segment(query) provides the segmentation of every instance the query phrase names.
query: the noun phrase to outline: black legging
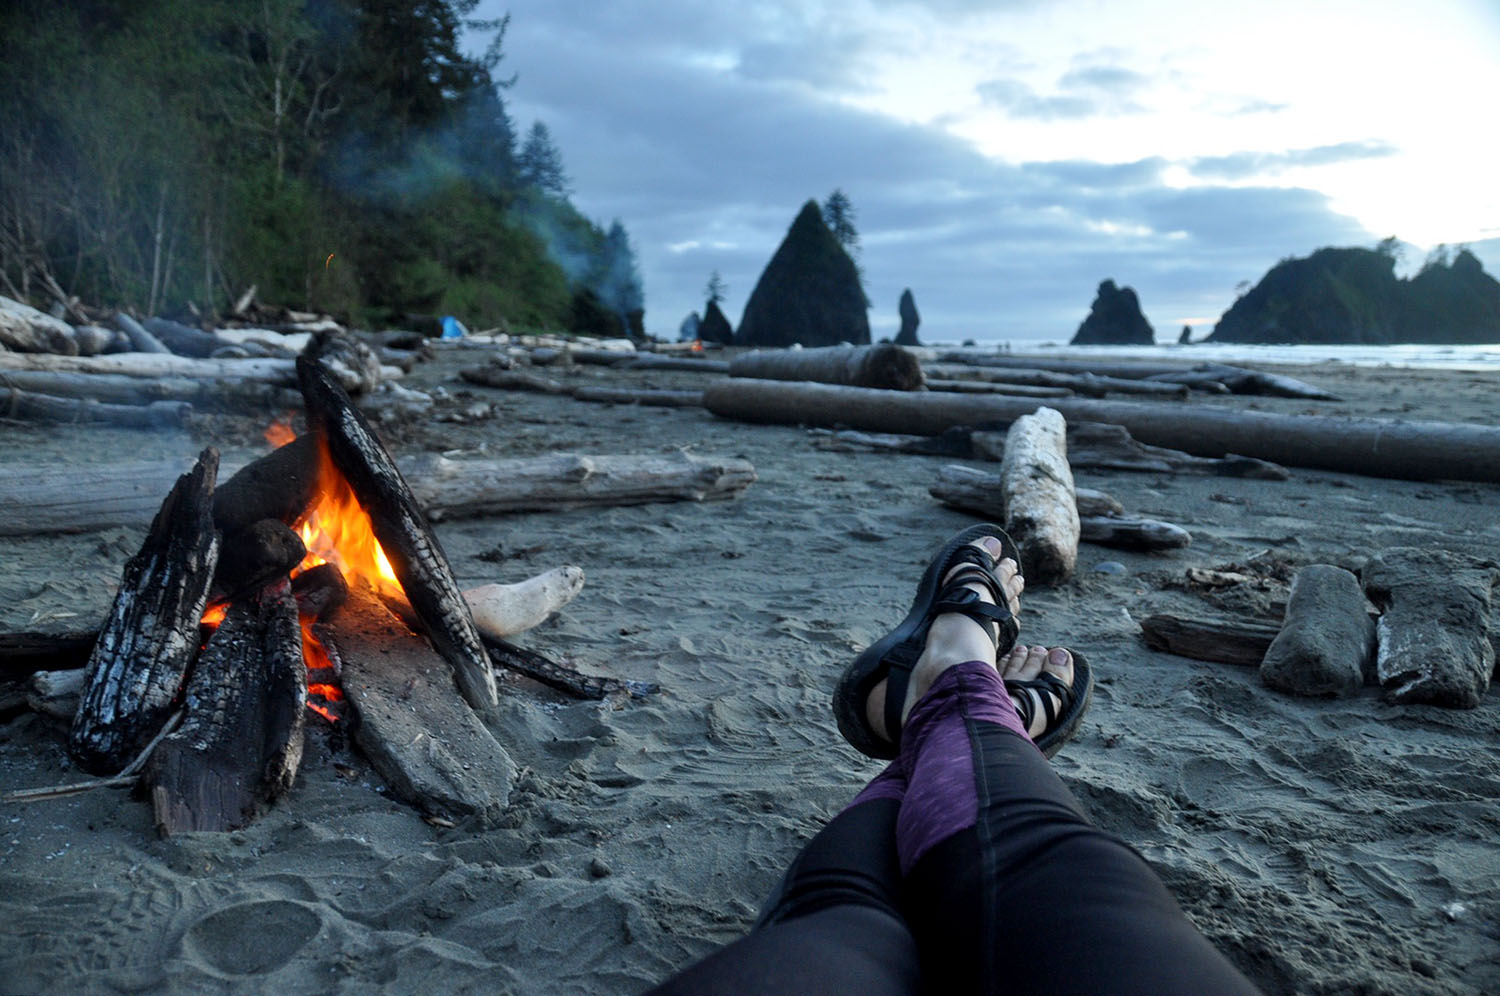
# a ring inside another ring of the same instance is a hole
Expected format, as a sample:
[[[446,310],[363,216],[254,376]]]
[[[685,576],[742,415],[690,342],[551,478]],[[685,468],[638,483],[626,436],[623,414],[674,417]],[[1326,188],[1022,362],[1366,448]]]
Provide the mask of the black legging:
[[[851,993],[855,996],[924,993],[1141,994],[1145,996],[1248,994],[1258,992],[1190,923],[1145,861],[1124,842],[1090,824],[1062,782],[1012,719],[1013,709],[993,669],[975,662],[947,671],[907,719],[900,759],[878,780],[898,788],[865,792],[800,851],[752,932],[651,991],[655,994]],[[924,839],[922,825],[933,825],[931,809],[965,807],[971,824],[934,842]]]

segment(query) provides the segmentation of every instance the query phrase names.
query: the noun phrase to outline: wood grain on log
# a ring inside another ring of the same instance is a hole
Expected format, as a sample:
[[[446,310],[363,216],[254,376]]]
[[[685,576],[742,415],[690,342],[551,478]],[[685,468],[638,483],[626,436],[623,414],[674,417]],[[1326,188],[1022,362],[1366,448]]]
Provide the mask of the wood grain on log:
[[[1149,648],[1204,661],[1258,667],[1280,629],[1278,624],[1243,618],[1211,618],[1164,614],[1154,614],[1138,621]]]
[[[1004,529],[1018,545],[1022,569],[1028,582],[1051,586],[1069,578],[1075,569],[1080,530],[1072,473],[1067,461],[1066,426],[1063,418],[1055,409],[1041,408],[1036,413],[1018,418],[1010,428],[1000,473],[1005,509]]]
[[[1280,463],[1376,476],[1429,480],[1449,479],[1500,482],[1500,428],[1484,425],[1334,416],[1293,415],[1158,403],[1059,399],[1050,404],[1071,422],[1103,422],[1125,426],[1134,438],[1146,444],[1176,448],[1198,456],[1221,457],[1234,454]],[[705,406],[716,415],[749,421],[848,427],[879,432],[916,432],[935,436],[953,427],[1006,424],[1038,407],[1036,402],[993,396],[871,390],[833,385],[728,379],[705,387]]]
[[[311,423],[327,444],[329,455],[370,517],[371,527],[396,576],[435,648],[451,665],[464,698],[477,710],[492,710],[499,702],[490,663],[443,549],[429,527],[409,486],[379,439],[336,380],[315,361],[299,358],[297,368]]]
[[[729,373],[732,378],[752,378],[774,381],[805,381],[903,391],[918,391],[924,385],[921,364],[914,355],[903,348],[890,343],[865,346],[835,346],[800,349],[756,350],[736,357],[730,361]]]
[[[302,756],[304,739],[306,677],[297,607],[285,578],[256,595],[234,603],[200,655],[186,690],[184,724],[153,751],[144,773],[158,829],[164,836],[183,831],[222,831],[241,827],[292,786]]]
[[[217,450],[205,449],[191,471],[181,477],[163,502],[139,552],[125,564],[121,584],[89,661],[87,684],[70,736],[70,753],[90,773],[115,773],[152,739],[165,723],[198,643],[198,629],[217,559],[219,539],[211,518],[213,486],[218,464]]]
[[[449,819],[475,817],[492,823],[504,810],[518,772],[515,763],[472,711],[453,695],[452,670],[427,642],[393,615],[366,585],[357,585],[329,623],[315,625],[314,632],[341,664],[343,689],[359,718],[353,738],[397,796],[426,813]]]

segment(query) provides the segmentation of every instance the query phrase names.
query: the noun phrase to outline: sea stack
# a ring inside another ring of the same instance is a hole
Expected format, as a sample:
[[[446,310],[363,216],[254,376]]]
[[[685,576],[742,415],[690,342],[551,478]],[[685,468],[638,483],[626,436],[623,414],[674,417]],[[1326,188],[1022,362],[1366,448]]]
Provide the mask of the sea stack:
[[[921,346],[917,334],[917,329],[920,323],[920,318],[910,288],[904,290],[899,300],[898,309],[901,321],[900,329],[895,339],[896,344],[906,346]]]
[[[803,207],[751,293],[734,340],[735,344],[754,347],[825,346],[846,343],[864,345],[871,343],[867,312],[868,306],[855,264],[825,225],[817,202],[809,200]]]
[[[1153,345],[1154,331],[1142,313],[1136,292],[1130,287],[1118,288],[1112,279],[1105,279],[1099,286],[1090,312],[1071,341],[1072,345]]]

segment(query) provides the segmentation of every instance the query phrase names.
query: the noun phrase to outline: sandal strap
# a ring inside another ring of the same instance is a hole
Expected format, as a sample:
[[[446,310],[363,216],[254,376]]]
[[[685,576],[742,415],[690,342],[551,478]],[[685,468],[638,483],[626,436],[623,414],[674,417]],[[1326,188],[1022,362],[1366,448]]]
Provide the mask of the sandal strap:
[[[1040,701],[1045,717],[1045,726],[1038,736],[1042,736],[1053,726],[1059,715],[1070,708],[1075,694],[1074,688],[1051,673],[1044,672],[1033,679],[1010,679],[1003,681],[1007,691],[1016,696],[1020,703],[1016,709],[1024,727],[1029,731],[1035,715],[1036,702]],[[1033,697],[1032,691],[1039,693]]]
[[[1006,606],[984,601],[978,593],[966,586],[955,589],[945,588],[934,605],[932,612],[933,617],[948,613],[963,614],[983,627],[992,644],[999,650],[1000,634],[1008,623],[1015,627],[1014,619]]]
[[[921,641],[912,640],[901,643],[891,649],[883,660],[889,664],[886,676],[886,692],[884,710],[885,727],[894,742],[899,742],[899,734],[902,724],[902,712],[912,671],[925,643],[925,631]]]

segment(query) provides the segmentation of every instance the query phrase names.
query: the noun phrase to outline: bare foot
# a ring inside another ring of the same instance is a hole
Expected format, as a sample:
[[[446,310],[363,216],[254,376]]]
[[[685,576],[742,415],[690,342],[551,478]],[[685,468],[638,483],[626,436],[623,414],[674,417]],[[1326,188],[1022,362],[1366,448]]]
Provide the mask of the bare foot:
[[[1002,678],[1013,680],[1033,680],[1045,671],[1052,674],[1070,688],[1074,678],[1073,657],[1066,648],[1029,647],[1017,644],[1000,663],[999,670]],[[1060,711],[1062,704],[1058,696],[1048,691],[1032,688],[1021,692],[1032,699],[1032,720],[1027,732],[1034,740],[1044,732],[1047,724],[1044,700],[1049,700],[1054,714]],[[1012,693],[1011,698],[1021,714],[1026,715],[1018,694]]]
[[[912,671],[901,713],[903,723],[914,705],[945,670],[959,663],[978,660],[996,666],[995,647],[985,627],[962,613],[950,613],[936,617],[931,625],[924,651]],[[1006,558],[999,561],[995,570],[1012,616],[1019,614],[1019,596],[1025,585],[1015,560]],[[895,741],[885,728],[885,697],[887,682],[882,679],[871,691],[866,703],[866,717],[873,732],[888,740]],[[1003,550],[1001,542],[993,537],[984,537],[972,543],[993,557],[999,557]],[[965,586],[977,593],[984,602],[994,603],[992,595],[983,584],[973,583]],[[948,576],[961,569],[961,565],[949,572]]]

